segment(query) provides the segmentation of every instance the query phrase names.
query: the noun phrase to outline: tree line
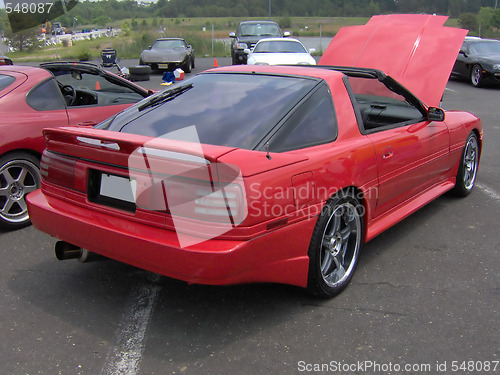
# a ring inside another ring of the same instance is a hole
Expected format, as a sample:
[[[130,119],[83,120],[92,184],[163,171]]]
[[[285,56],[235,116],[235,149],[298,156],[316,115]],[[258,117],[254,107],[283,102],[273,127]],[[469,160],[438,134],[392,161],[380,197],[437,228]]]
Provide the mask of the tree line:
[[[76,24],[85,25],[93,24],[101,26],[127,18],[143,18],[154,17],[173,18],[196,17],[257,17],[268,18],[270,9],[272,17],[368,17],[376,14],[399,13],[422,13],[446,15],[456,19],[465,13],[479,14],[481,8],[495,8],[499,0],[310,0],[306,1],[302,0],[159,0],[155,2],[138,2],[134,0],[106,0],[92,1],[86,0],[81,2],[66,14],[57,19],[65,26],[70,28]],[[5,10],[0,9],[0,31],[7,29]]]

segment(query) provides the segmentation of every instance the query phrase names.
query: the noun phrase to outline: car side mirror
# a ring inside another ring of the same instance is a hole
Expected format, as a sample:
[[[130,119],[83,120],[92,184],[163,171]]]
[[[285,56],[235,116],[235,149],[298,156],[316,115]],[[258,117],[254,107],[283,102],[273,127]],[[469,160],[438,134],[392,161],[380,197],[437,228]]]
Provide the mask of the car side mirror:
[[[440,122],[444,121],[445,117],[445,113],[443,109],[435,107],[429,107],[428,109],[427,118],[429,121],[433,121]]]
[[[234,32],[230,32],[229,35],[230,38],[236,38],[236,34]]]
[[[283,35],[283,37],[288,37],[292,34],[288,31],[285,31]]]
[[[460,55],[461,53],[464,57],[468,57],[467,53],[463,50],[461,49],[459,52]]]
[[[250,54],[251,50],[250,52],[250,49],[247,48],[242,51],[246,54]]]

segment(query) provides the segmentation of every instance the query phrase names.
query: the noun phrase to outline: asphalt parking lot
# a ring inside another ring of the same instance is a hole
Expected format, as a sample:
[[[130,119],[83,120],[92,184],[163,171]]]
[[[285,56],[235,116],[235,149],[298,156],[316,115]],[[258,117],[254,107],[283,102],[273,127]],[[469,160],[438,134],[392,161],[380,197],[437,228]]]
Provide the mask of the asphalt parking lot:
[[[347,289],[334,299],[322,300],[310,297],[301,289],[282,285],[260,284],[223,287],[192,285],[153,274],[113,261],[82,263],[74,260],[61,262],[55,259],[53,248],[56,240],[30,227],[16,231],[0,231],[0,314],[1,318],[0,369],[3,374],[284,374],[322,373],[345,374],[500,374],[500,336],[498,327],[500,314],[500,238],[498,227],[500,216],[500,126],[499,119],[500,88],[475,88],[464,82],[451,80],[448,84],[442,105],[447,109],[465,109],[483,118],[485,140],[476,190],[464,200],[445,195],[365,245],[356,274]],[[138,83],[147,88],[161,89],[161,73],[153,73],[150,80]],[[193,74],[213,66],[214,58],[197,58]],[[230,58],[217,58],[218,65],[230,64]],[[119,65],[132,66],[138,62],[125,60]]]

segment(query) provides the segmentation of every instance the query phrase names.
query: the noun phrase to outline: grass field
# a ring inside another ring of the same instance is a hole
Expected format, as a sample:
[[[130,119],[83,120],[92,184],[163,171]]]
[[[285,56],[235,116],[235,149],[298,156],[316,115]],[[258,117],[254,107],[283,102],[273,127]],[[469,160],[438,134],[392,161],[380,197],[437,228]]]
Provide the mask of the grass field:
[[[150,18],[148,19],[126,19],[112,24],[113,28],[122,30],[122,34],[118,37],[79,41],[70,46],[45,47],[27,52],[13,52],[8,55],[17,61],[83,60],[90,60],[100,57],[100,50],[110,47],[115,48],[120,58],[138,58],[143,50],[152,44],[156,38],[163,36],[172,37],[182,37],[193,46],[196,56],[230,56],[230,39],[228,34],[236,29],[240,21],[246,20],[250,18],[174,18],[166,19]],[[352,17],[286,17],[273,19],[281,25],[283,30],[290,31],[293,36],[334,36],[342,26],[365,24],[370,18]],[[448,20],[447,26],[457,26],[457,20]],[[84,27],[92,27],[92,24]]]

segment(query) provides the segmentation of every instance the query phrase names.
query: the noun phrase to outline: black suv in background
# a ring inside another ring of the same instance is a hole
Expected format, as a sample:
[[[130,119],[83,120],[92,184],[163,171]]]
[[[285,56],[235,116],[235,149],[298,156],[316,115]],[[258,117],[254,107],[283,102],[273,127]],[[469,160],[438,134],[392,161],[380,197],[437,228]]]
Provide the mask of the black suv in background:
[[[273,21],[244,21],[240,23],[236,33],[232,32],[229,35],[233,40],[231,47],[232,65],[242,64],[246,64],[247,60],[247,56],[244,52],[244,48],[252,49],[259,40],[264,38],[285,37],[290,36],[289,32],[282,33],[278,24]]]

